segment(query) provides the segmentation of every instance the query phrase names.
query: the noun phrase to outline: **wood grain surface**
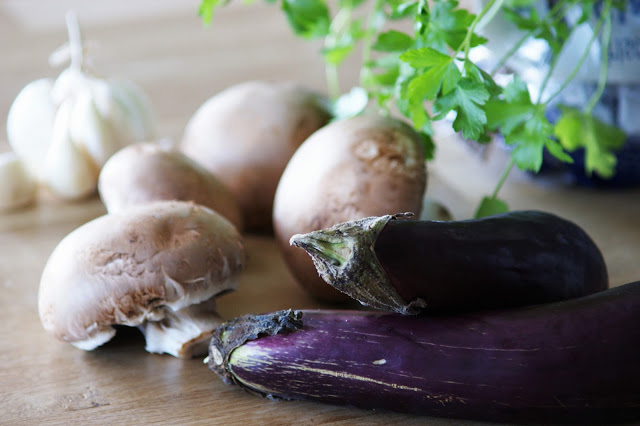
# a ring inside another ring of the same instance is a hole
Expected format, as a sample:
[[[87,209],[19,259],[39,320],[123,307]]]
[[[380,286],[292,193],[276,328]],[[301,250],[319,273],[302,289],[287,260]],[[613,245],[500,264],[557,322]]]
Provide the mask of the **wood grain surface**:
[[[411,424],[460,424],[460,421],[377,412],[305,402],[273,402],[224,384],[198,359],[185,360],[145,353],[143,340],[135,329],[121,330],[114,340],[93,352],[85,352],[46,335],[37,316],[37,296],[40,274],[51,251],[68,232],[106,211],[97,196],[80,202],[63,203],[42,195],[36,205],[0,216],[0,424],[263,424],[278,425],[359,424],[366,425]],[[202,102],[225,87],[251,79],[296,80],[318,90],[325,90],[324,71],[318,52],[319,45],[294,39],[279,9],[258,3],[250,7],[238,2],[219,12],[212,27],[203,27],[196,15],[198,1],[169,0],[86,2],[75,0],[5,0],[0,3],[0,103],[0,150],[9,150],[4,131],[8,109],[21,88],[36,78],[58,75],[47,64],[48,54],[65,42],[64,13],[71,6],[77,10],[86,38],[96,42],[92,52],[96,69],[106,75],[131,79],[141,86],[153,103],[159,125],[158,137],[179,140],[187,120]],[[540,209],[557,213],[578,223],[592,236],[604,253],[613,286],[640,279],[640,190],[605,191],[573,187],[554,179],[532,179],[526,174],[514,172],[501,193],[514,209]],[[491,191],[505,162],[505,152],[493,147],[479,155],[445,126],[438,128],[436,160],[429,164],[428,194],[446,205],[457,219],[470,218],[480,198]],[[219,299],[220,313],[227,318],[246,313],[289,308],[323,307],[304,293],[291,278],[270,236],[245,236],[250,260],[237,292]],[[342,86],[352,85],[358,75],[354,64],[347,64]]]

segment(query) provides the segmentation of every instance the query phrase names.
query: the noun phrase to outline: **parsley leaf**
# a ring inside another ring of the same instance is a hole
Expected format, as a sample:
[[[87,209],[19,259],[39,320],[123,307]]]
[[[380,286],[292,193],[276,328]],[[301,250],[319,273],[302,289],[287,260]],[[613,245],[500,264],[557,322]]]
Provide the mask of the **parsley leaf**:
[[[571,158],[553,138],[554,128],[545,115],[545,105],[532,103],[526,84],[518,78],[514,78],[510,83],[505,86],[501,99],[488,101],[485,109],[487,116],[487,128],[494,130],[499,130],[504,136],[505,143],[513,148],[511,155],[518,167],[523,170],[540,171],[543,159],[543,152],[545,148],[553,155],[562,161],[571,162]]]
[[[423,144],[425,152],[425,159],[430,160],[434,158],[435,148],[435,144],[430,134],[425,131],[419,131],[418,134]]]
[[[552,127],[550,124],[546,125],[539,115],[535,115],[526,120],[523,125],[519,126],[510,133],[505,136],[505,143],[514,147],[511,153],[511,157],[515,160],[517,167],[523,170],[539,171],[541,167],[543,159],[543,149],[547,140],[552,131]]]
[[[485,217],[497,214],[504,213],[510,211],[506,202],[500,199],[493,196],[485,196],[481,201],[474,215],[475,218]]]
[[[502,99],[494,99],[486,103],[485,109],[487,117],[487,127],[492,130],[498,130],[505,134],[509,134],[516,128],[522,125],[531,115],[535,113],[536,106],[532,104],[528,90],[525,83],[517,77],[505,86],[502,95]]]
[[[522,125],[515,128],[512,132],[505,136],[505,143],[509,145],[514,145],[515,147],[511,154],[517,165],[520,169],[538,172],[542,164],[544,147],[557,158],[565,162],[572,162],[571,158],[554,139],[552,139],[554,127],[546,118],[544,112],[544,108],[540,107]]]
[[[324,57],[325,61],[329,64],[334,65],[338,65],[353,51],[354,45],[352,44],[345,44],[343,45],[337,45],[330,47],[323,48],[321,51]]]
[[[398,58],[398,54],[391,53],[370,61],[363,66],[363,72],[361,76],[363,86],[371,88],[375,86],[377,90],[385,93],[378,93],[378,95],[388,96],[393,96],[393,90],[400,76],[400,70],[401,62]],[[371,96],[378,97],[374,92]]]
[[[609,178],[614,175],[616,162],[614,151],[620,148],[624,143],[626,137],[624,132],[616,127],[606,124],[592,116],[570,107],[561,107],[563,114],[555,126],[554,133],[564,148],[571,151],[581,148],[585,148],[585,170],[589,176],[594,172],[604,178]]]
[[[365,0],[340,0],[339,5],[340,8],[354,9],[355,8],[362,4]]]
[[[210,24],[212,20],[214,10],[222,4],[226,4],[229,0],[202,0],[198,10],[198,14],[202,19],[205,24]]]
[[[437,50],[430,47],[423,47],[421,48],[408,50],[401,54],[399,58],[410,65],[414,68],[424,68],[442,65],[442,64],[451,62],[449,55],[442,53]]]
[[[449,93],[437,99],[433,106],[436,117],[442,117],[452,110],[456,111],[456,117],[453,123],[454,130],[461,132],[464,138],[473,139],[478,139],[484,132],[484,126],[487,122],[487,117],[482,107],[489,98],[489,93],[483,85],[468,78],[462,78]]]
[[[387,1],[387,2],[391,7],[391,11],[388,16],[392,19],[401,19],[409,17],[416,15],[418,11],[419,1],[416,0],[410,1],[397,0]]]
[[[321,51],[324,56],[325,61],[329,64],[336,66],[343,62],[346,57],[353,51],[356,45],[357,41],[365,35],[365,31],[362,27],[361,21],[355,19],[349,26],[347,30],[340,34],[336,34],[335,39],[331,39],[331,43],[326,43],[326,45]]]
[[[328,8],[324,0],[283,0],[282,5],[282,9],[285,13],[289,23],[296,34],[304,38],[313,38],[324,37],[329,33],[330,23],[331,21]]]
[[[443,79],[448,67],[454,64],[448,63],[444,63],[431,67],[421,74],[416,75],[409,83],[407,92],[410,97],[415,99],[417,103],[424,99],[434,100],[441,87]]]
[[[465,37],[470,26],[474,19],[474,15],[467,11],[466,9],[458,8],[459,4],[457,0],[442,0],[433,2],[431,10],[424,14],[417,16],[419,23],[422,27],[421,31],[422,35],[421,40],[424,44],[442,52],[446,52],[448,46],[454,50],[458,49]]]
[[[383,52],[401,52],[413,47],[414,41],[412,37],[402,32],[394,30],[389,30],[389,31],[379,34],[375,43],[373,44],[372,49]]]
[[[493,97],[497,97],[501,93],[501,89],[493,79],[490,74],[483,70],[479,67],[469,60],[464,61],[464,68],[466,76],[479,83],[483,84],[489,93]]]
[[[442,94],[447,94],[454,90],[456,86],[461,79],[462,78],[462,74],[456,65],[452,63],[452,64],[448,66],[443,77],[442,86]]]
[[[446,74],[450,76],[454,71],[448,69],[455,65],[449,56],[429,47],[408,50],[399,56],[400,60],[404,61],[414,68],[424,70],[424,72],[417,73],[412,77],[408,83],[406,95],[413,100],[414,105],[420,103],[425,99],[434,100],[442,85]]]
[[[544,40],[552,51],[555,56],[559,55],[565,43],[571,32],[564,20],[546,16],[540,16],[536,8],[536,3],[523,6],[518,6],[514,8],[506,7],[503,11],[505,18],[515,24],[517,28],[525,32],[529,32],[536,38]]]
[[[505,86],[503,93],[505,100],[511,103],[515,103],[532,104],[531,99],[526,83],[518,77],[516,77]]]

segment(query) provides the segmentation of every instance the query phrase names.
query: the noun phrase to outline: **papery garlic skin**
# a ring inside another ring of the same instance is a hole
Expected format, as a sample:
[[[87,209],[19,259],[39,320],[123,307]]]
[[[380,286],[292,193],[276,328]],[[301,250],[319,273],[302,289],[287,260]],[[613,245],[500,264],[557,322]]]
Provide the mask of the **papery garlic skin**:
[[[0,211],[6,211],[16,209],[33,203],[36,197],[37,185],[35,181],[27,171],[25,166],[13,151],[0,154]]]

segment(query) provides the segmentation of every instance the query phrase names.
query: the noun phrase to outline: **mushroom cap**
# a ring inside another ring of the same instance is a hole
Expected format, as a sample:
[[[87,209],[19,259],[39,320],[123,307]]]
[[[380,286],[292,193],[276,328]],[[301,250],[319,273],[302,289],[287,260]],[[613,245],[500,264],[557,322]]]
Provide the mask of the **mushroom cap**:
[[[323,98],[316,93],[292,82],[277,82],[249,81],[226,89],[207,100],[194,114],[186,126],[180,149],[222,180],[236,196],[243,214],[245,228],[250,231],[271,232],[273,199],[279,179],[290,157],[306,138],[329,121],[330,117]]]
[[[305,251],[290,245],[289,241],[292,236],[330,227],[339,223],[371,216],[378,216],[410,211],[419,216],[426,185],[426,169],[423,144],[418,134],[402,121],[378,115],[364,115],[334,122],[317,131],[305,141],[292,157],[282,175],[275,195],[273,216],[276,241],[290,270],[300,285],[317,298],[333,302],[344,302],[349,298],[325,283],[319,276],[311,259]]]
[[[234,224],[238,230],[242,231],[242,216],[238,203],[230,189],[219,179],[183,153],[165,148],[157,143],[143,142],[122,148],[110,158],[103,167],[99,177],[98,188],[101,199],[110,213],[115,213],[139,204],[162,200],[192,201],[215,210]]]
[[[64,238],[52,252],[43,271],[40,284],[38,306],[43,327],[59,339],[67,341],[83,349],[91,350],[111,339],[116,332],[112,325],[144,326],[148,322],[159,322],[166,328],[171,328],[171,324],[165,324],[168,318],[209,300],[216,295],[236,288],[238,272],[244,267],[246,256],[240,235],[231,223],[210,209],[190,202],[172,201],[160,201],[132,208],[121,214],[107,214],[82,225]],[[183,337],[185,343],[193,339],[192,335]],[[185,349],[178,345],[178,355]],[[159,352],[171,352],[160,347]]]

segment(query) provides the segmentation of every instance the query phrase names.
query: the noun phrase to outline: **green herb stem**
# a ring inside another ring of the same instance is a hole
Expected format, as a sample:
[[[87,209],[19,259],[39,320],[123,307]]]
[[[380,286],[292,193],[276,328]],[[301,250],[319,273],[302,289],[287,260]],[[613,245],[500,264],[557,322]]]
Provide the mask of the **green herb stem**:
[[[469,51],[471,46],[471,40],[474,34],[475,29],[478,24],[489,12],[494,10],[494,6],[498,10],[504,2],[504,0],[490,0],[480,12],[474,19],[468,29],[464,39],[461,44],[453,55],[452,54],[453,58],[456,58],[460,52],[464,50],[465,60],[467,60],[469,55]]]
[[[513,168],[515,164],[515,160],[514,158],[510,158],[510,160],[502,174],[491,196],[493,199],[497,198],[498,194],[505,182],[508,176]]]
[[[487,11],[483,18],[479,21],[476,27],[480,31],[493,20],[502,7],[502,2],[498,3],[494,3],[494,5],[489,9]]]
[[[334,48],[343,33],[350,23],[352,14],[352,9],[349,7],[344,7],[339,9],[335,16],[331,21],[329,32],[325,37],[324,44],[326,48]],[[339,79],[338,66],[327,62],[325,65],[325,71],[329,96],[333,99],[337,99],[341,94]]]
[[[331,99],[336,99],[340,96],[341,92],[340,86],[339,79],[338,67],[333,64],[325,63],[325,72],[328,92]]]
[[[418,6],[416,15],[414,19],[416,24],[415,29],[415,35],[417,36],[422,35],[425,29],[425,26],[423,22],[419,17],[427,13],[428,9],[428,5],[427,0],[418,0]]]
[[[369,65],[371,57],[372,48],[374,41],[374,36],[380,28],[376,23],[377,17],[385,4],[385,0],[376,0],[369,16],[365,35],[362,40],[362,66],[360,74],[360,84],[364,88],[370,72],[370,67]]]
[[[606,0],[603,10],[603,15],[605,18],[604,28],[602,33],[600,70],[598,84],[596,90],[590,99],[585,109],[585,113],[589,115],[592,113],[593,109],[602,96],[607,82],[609,45],[612,31],[612,23],[610,11],[612,4],[611,0]]]
[[[545,100],[545,104],[548,104],[553,99],[561,94],[564,90],[574,79],[580,70],[589,54],[592,46],[597,38],[603,24],[610,12],[611,0],[606,1],[604,10],[594,29],[593,34],[588,43],[580,59],[568,77],[563,83],[549,98]]]
[[[544,28],[540,26],[529,31],[522,36],[501,58],[490,72],[490,76],[494,76],[505,64],[522,46],[528,39],[535,36]],[[553,8],[549,12],[545,18],[545,22],[548,18],[551,25],[552,25],[564,18],[564,14],[556,16],[561,9],[570,1],[564,0],[555,4]]]
[[[543,95],[554,72],[561,56],[562,55],[558,54],[552,60],[547,73],[539,89],[538,98],[536,102],[537,104],[541,104]],[[573,26],[570,31],[569,38],[571,35],[575,30],[577,26]]]
[[[490,75],[493,77],[505,64],[522,46],[528,39],[538,33],[541,30],[538,28],[528,32],[515,44],[505,53],[494,67],[490,72]]]

